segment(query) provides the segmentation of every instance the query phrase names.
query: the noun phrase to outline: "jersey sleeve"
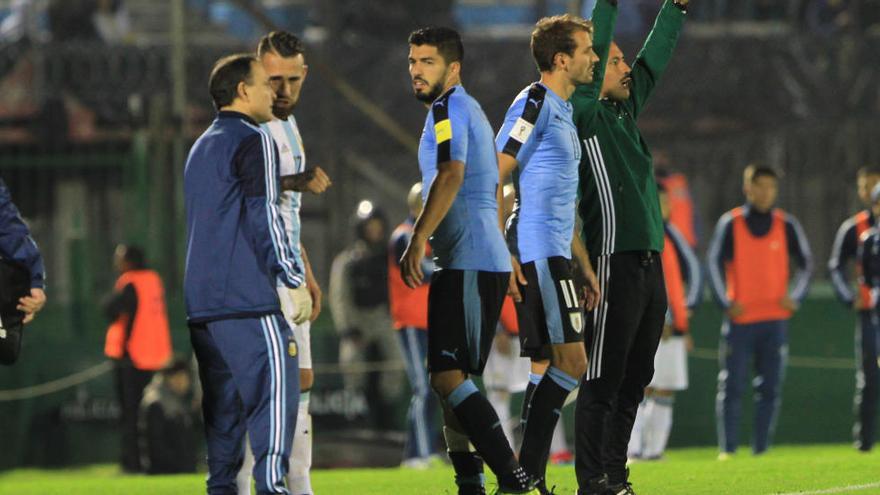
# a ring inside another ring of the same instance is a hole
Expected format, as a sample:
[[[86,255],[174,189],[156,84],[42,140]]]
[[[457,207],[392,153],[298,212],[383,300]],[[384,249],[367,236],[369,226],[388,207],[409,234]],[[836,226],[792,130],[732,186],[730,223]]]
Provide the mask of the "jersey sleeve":
[[[546,88],[535,83],[529,90],[525,97],[517,98],[508,109],[504,122],[496,137],[496,148],[499,153],[503,153],[513,157],[521,164],[525,164],[536,150],[539,138],[547,124],[549,112],[544,108],[544,99],[546,95]]]
[[[297,288],[303,283],[303,270],[296,262],[290,250],[282,219],[278,209],[278,193],[279,189],[278,170],[278,153],[272,137],[266,132],[262,130],[242,142],[236,155],[236,174],[241,182],[245,203],[245,230],[258,258],[272,278],[279,280],[288,287]]]
[[[794,217],[790,215],[786,215],[786,227],[788,243],[788,248],[790,257],[794,262],[797,268],[794,274],[789,295],[794,301],[801,302],[806,296],[809,289],[809,285],[813,270],[813,256],[806,236],[798,220]]]
[[[707,267],[709,275],[711,291],[716,301],[724,308],[730,307],[730,302],[727,297],[727,283],[725,273],[725,264],[733,258],[732,238],[733,215],[727,212],[718,221],[708,249],[707,260]]]
[[[434,122],[434,130],[437,148],[437,165],[451,161],[466,163],[468,148],[470,122],[466,103],[457,98],[453,98],[451,92],[436,101],[432,106],[432,114]]]
[[[45,273],[43,260],[35,242],[31,236],[27,226],[22,219],[18,210],[12,201],[10,193],[4,182],[0,179],[0,258],[6,258],[22,264],[30,271],[30,288],[44,288]]]
[[[598,107],[602,85],[617,16],[617,0],[597,0],[591,19],[594,27],[593,40],[593,48],[599,59],[594,66],[594,73],[592,83],[579,85],[573,94],[571,99],[574,115],[574,121],[582,137],[591,137],[591,129],[590,122]]]
[[[641,50],[634,61],[632,71],[632,89],[630,101],[632,105],[633,115],[637,118],[660,78],[665,71],[671,58],[679,37],[685,16],[685,11],[678,7],[670,0],[665,0],[652,29]]]
[[[855,295],[847,278],[846,269],[848,262],[856,256],[857,248],[856,230],[855,223],[851,218],[842,224],[837,233],[833,242],[828,264],[829,275],[836,295],[841,302],[848,306],[852,305],[855,299]]]

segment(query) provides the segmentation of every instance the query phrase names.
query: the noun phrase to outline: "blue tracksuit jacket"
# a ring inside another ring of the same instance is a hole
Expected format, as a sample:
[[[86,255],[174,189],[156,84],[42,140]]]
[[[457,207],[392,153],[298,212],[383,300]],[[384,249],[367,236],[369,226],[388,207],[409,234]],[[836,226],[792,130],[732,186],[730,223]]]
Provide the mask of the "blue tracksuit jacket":
[[[31,288],[44,288],[45,278],[45,273],[43,261],[36,244],[30,235],[28,228],[21,218],[18,210],[13,203],[8,189],[2,179],[0,179],[0,257],[18,262],[28,269],[31,277]]]

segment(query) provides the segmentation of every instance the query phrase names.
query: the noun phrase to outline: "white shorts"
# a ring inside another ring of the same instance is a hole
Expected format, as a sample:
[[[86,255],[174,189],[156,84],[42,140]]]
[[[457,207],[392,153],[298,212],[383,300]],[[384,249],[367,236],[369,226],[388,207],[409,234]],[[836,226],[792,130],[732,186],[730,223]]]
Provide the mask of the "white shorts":
[[[674,391],[680,391],[688,388],[688,377],[687,354],[684,337],[679,336],[673,336],[660,342],[655,357],[655,373],[649,387],[656,389]]]
[[[300,369],[312,369],[312,362],[310,340],[310,320],[298,325],[293,323],[294,303],[286,287],[279,287],[277,290],[281,306],[282,312],[287,323],[293,331],[297,345]]]
[[[528,383],[531,360],[520,356],[520,346],[519,339],[516,335],[508,337],[510,345],[510,354],[501,354],[494,344],[487,361],[482,377],[484,385],[487,389],[492,389],[506,391],[511,393],[524,392]]]

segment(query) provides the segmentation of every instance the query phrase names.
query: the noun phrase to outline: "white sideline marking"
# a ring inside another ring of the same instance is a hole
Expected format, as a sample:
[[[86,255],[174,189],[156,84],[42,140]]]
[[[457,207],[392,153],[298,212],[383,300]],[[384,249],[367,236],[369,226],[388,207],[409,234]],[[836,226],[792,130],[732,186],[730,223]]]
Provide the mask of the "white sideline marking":
[[[876,488],[880,487],[880,482],[857,485],[851,485],[820,490],[812,491],[803,491],[783,493],[778,495],[810,495],[831,494],[840,493],[863,490],[871,488]]]

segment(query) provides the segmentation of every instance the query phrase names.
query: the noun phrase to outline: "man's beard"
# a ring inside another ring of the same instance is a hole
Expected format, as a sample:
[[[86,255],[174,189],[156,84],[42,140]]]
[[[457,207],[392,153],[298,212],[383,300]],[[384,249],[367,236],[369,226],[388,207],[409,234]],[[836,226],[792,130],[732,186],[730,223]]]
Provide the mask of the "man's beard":
[[[277,118],[283,120],[290,116],[293,112],[295,106],[295,105],[285,106],[273,105],[272,110],[273,115]]]
[[[432,86],[428,92],[419,93],[415,93],[416,98],[420,101],[427,103],[431,103],[435,100],[442,94],[444,86],[442,80],[436,83]]]

